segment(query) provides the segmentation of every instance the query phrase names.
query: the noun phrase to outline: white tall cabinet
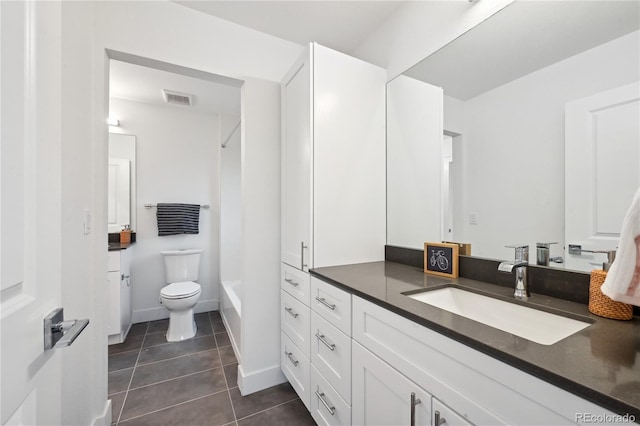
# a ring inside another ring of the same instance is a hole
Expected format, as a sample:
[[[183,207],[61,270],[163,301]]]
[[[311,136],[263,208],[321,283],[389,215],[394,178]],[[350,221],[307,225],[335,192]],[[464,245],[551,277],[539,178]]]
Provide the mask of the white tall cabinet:
[[[335,312],[325,309],[333,305],[340,309],[341,301],[350,305],[350,299],[337,292],[326,293],[323,286],[315,286],[307,271],[312,268],[383,260],[386,236],[385,195],[385,70],[312,42],[282,81],[282,132],[281,167],[282,171],[281,246],[281,369],[310,411],[319,413],[330,399],[334,405],[333,423],[339,416],[341,425],[350,423],[351,380],[350,363],[350,345],[341,343],[350,341],[350,317],[348,326],[334,322]],[[327,422],[314,414],[317,423]]]

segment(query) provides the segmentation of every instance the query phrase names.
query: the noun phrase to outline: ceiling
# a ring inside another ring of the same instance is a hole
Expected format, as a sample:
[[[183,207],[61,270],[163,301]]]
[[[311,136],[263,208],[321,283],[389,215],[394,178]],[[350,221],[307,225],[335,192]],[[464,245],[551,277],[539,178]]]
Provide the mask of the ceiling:
[[[175,108],[186,108],[194,112],[214,114],[219,113],[240,116],[240,87],[233,85],[206,80],[202,78],[196,78],[149,67],[116,60],[110,60],[110,97],[155,104],[160,104]],[[161,89],[193,95],[193,105],[189,107],[165,103]]]
[[[347,54],[351,53],[385,20],[407,2],[403,1],[233,1],[199,1],[173,0],[179,4],[267,34],[299,44],[304,45],[312,41]]]
[[[386,19],[406,2],[402,1],[359,1],[174,1],[179,4],[264,33],[303,45],[312,41],[349,54]],[[237,83],[226,84],[214,76],[186,76],[184,70],[170,69],[170,64],[154,64],[122,57],[121,60],[111,60],[110,75],[110,97],[166,105],[176,108],[188,107],[165,104],[162,89],[194,95],[195,100],[191,110],[203,113],[240,115],[240,90]]]
[[[468,100],[497,87],[562,60],[640,29],[640,1],[575,1],[516,1],[413,67],[403,74],[444,88],[445,94],[461,100]]]

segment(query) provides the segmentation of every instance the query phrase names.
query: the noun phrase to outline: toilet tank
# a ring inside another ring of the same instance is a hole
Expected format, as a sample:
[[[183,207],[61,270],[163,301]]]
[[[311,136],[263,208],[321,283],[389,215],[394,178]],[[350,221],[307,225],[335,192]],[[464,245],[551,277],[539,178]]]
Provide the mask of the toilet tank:
[[[199,269],[202,249],[191,249],[189,250],[178,250],[162,251],[164,262],[166,282],[169,283],[189,281],[196,281],[199,276]]]

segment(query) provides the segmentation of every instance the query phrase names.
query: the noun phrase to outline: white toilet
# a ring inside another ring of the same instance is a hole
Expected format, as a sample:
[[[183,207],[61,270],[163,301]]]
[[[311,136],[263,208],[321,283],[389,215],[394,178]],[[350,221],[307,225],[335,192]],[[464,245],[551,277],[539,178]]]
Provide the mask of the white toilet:
[[[161,251],[164,261],[166,282],[170,284],[162,288],[160,294],[160,301],[170,312],[169,326],[166,336],[168,342],[181,341],[195,336],[197,329],[194,319],[193,310],[201,294],[201,286],[196,281],[199,276],[199,268],[202,249],[194,249],[190,250],[181,250]]]

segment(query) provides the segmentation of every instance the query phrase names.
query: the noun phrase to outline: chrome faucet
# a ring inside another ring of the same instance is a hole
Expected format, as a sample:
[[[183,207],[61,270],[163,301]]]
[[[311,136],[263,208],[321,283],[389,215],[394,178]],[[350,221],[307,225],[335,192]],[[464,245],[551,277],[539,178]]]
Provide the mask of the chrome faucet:
[[[529,249],[529,245],[522,245],[518,246],[506,246],[515,249],[515,260],[499,263],[498,270],[502,272],[511,273],[515,270],[515,286],[514,297],[518,299],[527,300],[530,296],[528,285],[527,272]]]

